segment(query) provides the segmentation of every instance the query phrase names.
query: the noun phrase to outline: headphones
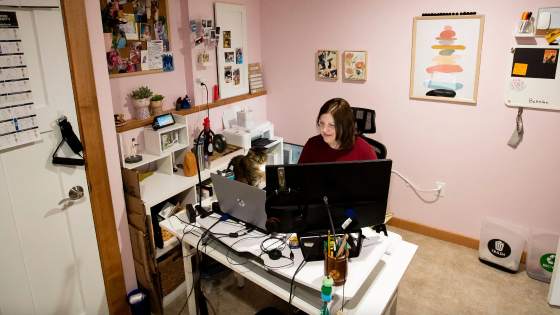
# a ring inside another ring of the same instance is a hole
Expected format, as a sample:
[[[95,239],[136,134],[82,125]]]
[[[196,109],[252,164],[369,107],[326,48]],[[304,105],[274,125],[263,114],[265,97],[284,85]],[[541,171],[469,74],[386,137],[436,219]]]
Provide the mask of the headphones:
[[[290,188],[286,188],[286,183],[284,169],[282,166],[277,169],[278,175],[278,180],[280,188],[274,191],[274,193],[268,196],[265,202],[265,209],[267,213],[270,213],[273,209],[272,205],[278,196],[282,194],[295,194],[298,198],[298,203],[297,216],[292,219],[292,226],[296,232],[300,232],[305,230],[307,226],[307,223],[302,214],[307,211],[307,204],[305,199],[302,194],[298,191]],[[281,227],[281,223],[279,219],[275,217],[271,217],[266,220],[265,226],[268,231],[274,233],[280,231]],[[303,209],[301,208],[303,203]]]

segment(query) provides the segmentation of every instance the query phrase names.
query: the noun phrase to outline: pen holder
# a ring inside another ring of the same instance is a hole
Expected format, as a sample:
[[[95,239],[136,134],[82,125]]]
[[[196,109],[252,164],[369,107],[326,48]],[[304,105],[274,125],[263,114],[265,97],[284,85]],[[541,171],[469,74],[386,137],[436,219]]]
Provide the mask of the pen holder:
[[[324,257],[325,255],[324,264],[324,272],[325,276],[330,275],[334,282],[334,286],[340,286],[344,285],[347,279],[348,273],[348,248],[342,257],[337,258],[333,256],[333,257],[328,256],[327,251],[324,251]]]

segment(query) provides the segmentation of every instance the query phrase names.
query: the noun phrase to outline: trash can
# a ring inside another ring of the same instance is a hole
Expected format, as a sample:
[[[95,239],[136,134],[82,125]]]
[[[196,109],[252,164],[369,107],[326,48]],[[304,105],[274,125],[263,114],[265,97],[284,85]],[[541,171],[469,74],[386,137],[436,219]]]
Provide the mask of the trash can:
[[[139,288],[134,290],[129,293],[127,297],[127,301],[131,309],[133,315],[150,315],[149,298],[149,292],[143,288]]]
[[[559,234],[541,230],[531,230],[528,243],[527,259],[526,264],[526,271],[529,277],[545,282],[550,283],[556,257],[556,253],[560,236]]]
[[[518,269],[521,257],[527,237],[527,231],[521,227],[499,220],[491,218],[485,218],[482,222],[479,250],[479,259],[481,262],[506,272],[515,273]]]

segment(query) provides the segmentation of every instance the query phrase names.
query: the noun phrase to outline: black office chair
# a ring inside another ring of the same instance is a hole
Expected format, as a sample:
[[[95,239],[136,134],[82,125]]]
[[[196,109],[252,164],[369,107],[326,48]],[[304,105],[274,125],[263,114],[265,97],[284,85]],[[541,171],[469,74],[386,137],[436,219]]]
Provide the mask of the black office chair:
[[[374,149],[379,160],[380,159],[386,159],[387,155],[387,150],[385,146],[381,143],[373,139],[364,136],[365,133],[376,133],[375,118],[375,111],[371,109],[352,107],[353,112],[355,120],[355,125],[360,137],[367,141]]]

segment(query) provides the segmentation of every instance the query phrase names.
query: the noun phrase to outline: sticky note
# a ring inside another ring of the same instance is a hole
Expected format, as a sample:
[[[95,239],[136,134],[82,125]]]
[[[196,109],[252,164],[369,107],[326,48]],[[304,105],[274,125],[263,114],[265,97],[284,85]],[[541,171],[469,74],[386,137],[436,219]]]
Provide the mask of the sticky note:
[[[528,65],[529,64],[515,63],[514,66],[512,74],[517,75],[521,75],[525,76],[527,71]]]

